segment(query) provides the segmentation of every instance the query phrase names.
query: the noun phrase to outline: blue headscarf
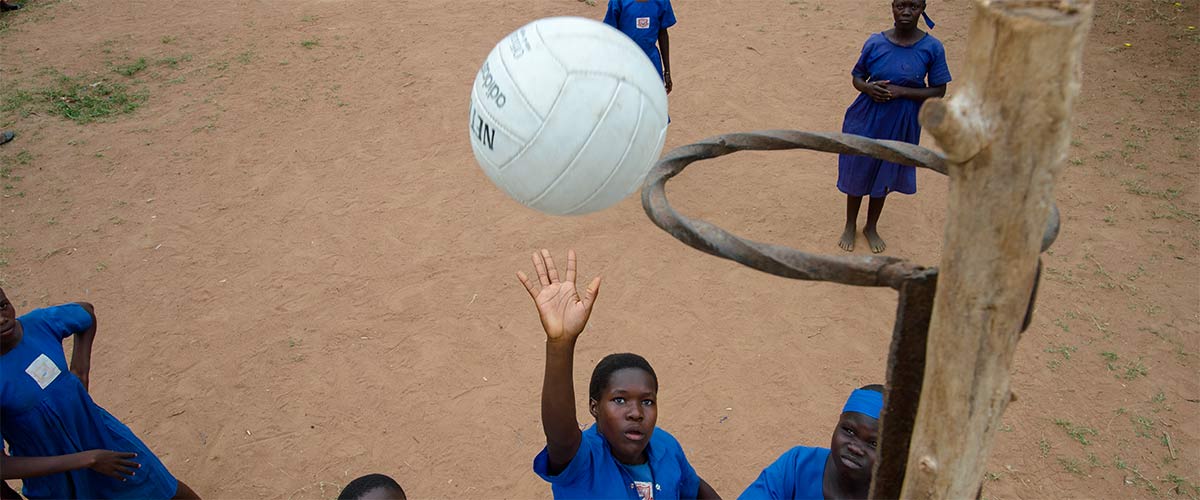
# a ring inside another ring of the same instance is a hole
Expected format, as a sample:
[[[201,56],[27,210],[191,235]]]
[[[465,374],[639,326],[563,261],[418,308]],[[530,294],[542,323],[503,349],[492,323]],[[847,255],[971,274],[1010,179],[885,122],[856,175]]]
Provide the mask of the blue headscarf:
[[[842,412],[854,412],[863,414],[879,420],[883,405],[883,394],[872,390],[856,389],[851,393],[844,406]]]

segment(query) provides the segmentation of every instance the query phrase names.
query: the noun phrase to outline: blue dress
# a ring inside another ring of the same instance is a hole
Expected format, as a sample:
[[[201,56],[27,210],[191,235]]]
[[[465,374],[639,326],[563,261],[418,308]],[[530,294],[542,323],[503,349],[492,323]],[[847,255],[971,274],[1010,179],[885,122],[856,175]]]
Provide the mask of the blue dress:
[[[854,76],[870,82],[884,80],[900,86],[920,88],[926,87],[926,77],[931,88],[951,82],[943,45],[929,33],[910,47],[896,45],[880,32],[870,36],[864,45],[861,55],[852,72]],[[842,132],[878,139],[896,140],[918,145],[921,132],[918,116],[921,102],[909,99],[897,98],[881,104],[861,92],[845,113]],[[849,196],[884,197],[892,191],[913,195],[916,191],[916,168],[862,156],[839,155],[838,189]]]
[[[823,500],[823,482],[825,467],[831,449],[798,446],[781,455],[776,461],[762,471],[759,476],[737,499],[742,500],[780,500],[787,499],[810,500]]]
[[[537,475],[551,484],[554,499],[619,499],[640,500],[639,483],[645,479],[641,471],[633,470],[616,460],[606,439],[600,434],[595,424],[582,433],[579,449],[566,468],[555,475],[549,475],[548,449],[544,448],[534,459],[533,468]],[[688,461],[682,447],[674,437],[656,426],[646,448],[649,482],[653,484],[653,495],[656,500],[673,500],[697,497],[700,485],[700,478]]]
[[[24,333],[20,343],[0,359],[0,436],[8,443],[11,457],[59,456],[95,449],[137,453],[137,458],[130,459],[142,465],[125,483],[87,468],[23,480],[23,494],[30,499],[56,498],[168,499],[176,494],[177,482],[155,455],[122,423],[94,402],[79,379],[70,372],[62,344],[65,338],[92,326],[92,316],[78,304],[68,304],[32,311],[18,318]]]
[[[659,30],[674,27],[676,20],[669,0],[609,0],[606,14],[603,22],[625,33],[646,53],[661,77],[664,72],[660,53],[657,45]]]

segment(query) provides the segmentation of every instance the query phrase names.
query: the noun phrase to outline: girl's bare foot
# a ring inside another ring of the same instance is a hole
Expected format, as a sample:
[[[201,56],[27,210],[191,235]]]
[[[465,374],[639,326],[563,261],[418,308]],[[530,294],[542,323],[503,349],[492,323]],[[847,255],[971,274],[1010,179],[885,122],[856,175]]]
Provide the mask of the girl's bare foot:
[[[886,244],[877,231],[875,227],[864,227],[864,234],[866,237],[873,253],[882,253],[886,248]]]
[[[856,235],[856,228],[852,225],[847,225],[839,241],[838,246],[845,251],[851,252],[854,250]]]

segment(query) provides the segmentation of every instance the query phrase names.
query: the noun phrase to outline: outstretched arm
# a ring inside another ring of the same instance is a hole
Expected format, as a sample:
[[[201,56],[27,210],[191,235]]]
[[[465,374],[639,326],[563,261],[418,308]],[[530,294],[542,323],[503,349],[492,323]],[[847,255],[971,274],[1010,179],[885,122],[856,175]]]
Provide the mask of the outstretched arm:
[[[136,453],[119,452],[99,449],[95,449],[67,455],[36,457],[12,457],[5,453],[0,456],[0,468],[3,480],[28,478],[44,476],[78,469],[89,468],[110,477],[124,481],[126,477],[133,476],[140,465],[130,459],[136,457]]]
[[[536,292],[531,280],[522,272],[517,273],[518,278],[535,302],[546,337],[546,361],[542,395],[542,422],[547,441],[550,474],[558,474],[571,462],[580,445],[581,434],[575,412],[573,384],[573,357],[576,340],[585,327],[599,289],[600,277],[594,278],[581,298],[576,289],[576,256],[573,250],[569,251],[565,276],[561,279],[549,251],[544,249],[532,256],[541,289]]]
[[[673,87],[670,68],[670,47],[668,30],[664,28],[659,31],[658,38],[658,44],[660,49],[663,67],[663,77],[666,93],[669,95]]]
[[[70,365],[70,371],[78,377],[87,390],[89,386],[90,363],[94,338],[97,330],[97,319],[92,304],[84,302],[78,304],[88,312],[92,319],[91,326],[87,329],[74,335],[73,350]]]

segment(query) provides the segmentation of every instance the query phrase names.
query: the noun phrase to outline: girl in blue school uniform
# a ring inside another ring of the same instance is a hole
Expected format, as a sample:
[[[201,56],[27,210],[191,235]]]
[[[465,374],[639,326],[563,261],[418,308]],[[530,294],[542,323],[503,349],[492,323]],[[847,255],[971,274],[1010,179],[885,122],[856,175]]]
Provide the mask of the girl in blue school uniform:
[[[878,139],[894,140],[917,144],[922,133],[917,114],[924,100],[944,96],[951,77],[941,42],[918,28],[917,21],[922,16],[931,29],[934,24],[925,13],[926,0],[893,0],[891,6],[894,19],[894,28],[870,36],[864,45],[859,59],[852,71],[853,87],[861,93],[845,113],[843,132]],[[887,246],[876,228],[887,195],[893,191],[911,195],[916,192],[916,168],[862,156],[840,155],[837,188],[847,195],[846,218],[844,231],[839,241],[839,248],[852,252],[855,246],[857,217],[863,196],[870,196],[866,225],[863,231],[873,253],[883,252]]]
[[[646,53],[663,80],[668,95],[673,87],[670,71],[670,49],[668,29],[677,23],[669,0],[609,0],[606,14],[603,22],[626,34]]]
[[[4,479],[22,479],[24,495],[31,499],[101,498],[106,499],[194,499],[198,497],[189,487],[175,478],[149,449],[122,423],[94,402],[88,393],[92,343],[96,332],[96,319],[91,304],[75,303],[34,310],[18,318],[4,291],[0,290],[0,432],[12,455],[0,454],[0,467]],[[62,343],[69,336],[75,336],[72,358],[68,366]]]
[[[669,500],[685,498],[719,498],[715,491],[700,477],[689,463],[679,442],[665,431],[656,427],[658,381],[654,371],[645,359],[635,354],[613,354],[602,359],[594,369],[589,388],[589,410],[596,423],[581,433],[576,417],[573,378],[574,347],[586,324],[600,288],[600,277],[593,279],[581,298],[576,288],[576,254],[569,250],[565,275],[560,277],[548,250],[532,255],[540,289],[522,272],[517,273],[518,278],[535,302],[546,336],[546,364],[542,395],[541,413],[547,445],[534,459],[533,470],[551,485],[554,498],[622,498],[648,500]]]
[[[877,458],[876,449],[879,428],[878,421],[883,405],[883,386],[869,385],[852,392],[844,406],[837,426],[833,433],[830,448],[796,446],[791,449],[762,471],[756,480],[739,496],[739,500],[826,499],[856,499],[867,498],[874,464]]]

